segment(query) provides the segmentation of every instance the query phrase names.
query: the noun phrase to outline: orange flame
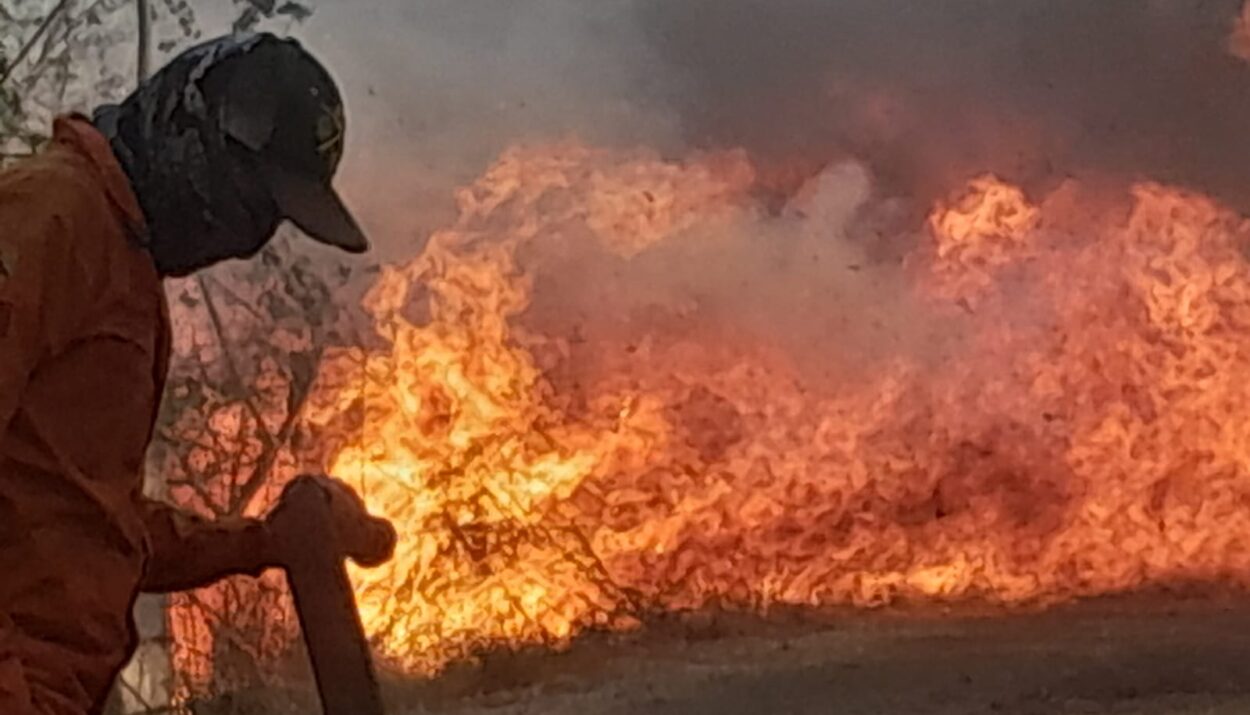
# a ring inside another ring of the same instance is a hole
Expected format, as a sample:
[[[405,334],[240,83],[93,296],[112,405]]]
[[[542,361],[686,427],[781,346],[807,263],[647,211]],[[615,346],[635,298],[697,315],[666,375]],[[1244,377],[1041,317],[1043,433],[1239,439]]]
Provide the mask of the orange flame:
[[[599,344],[593,377],[570,386],[554,379],[537,355],[569,356],[568,342],[521,328],[533,285],[517,256],[536,238],[591,242],[628,259],[698,227],[715,231],[743,218],[752,170],[740,155],[709,156],[683,163],[563,145],[511,151],[459,197],[460,221],[432,237],[421,257],[383,272],[365,303],[384,345],[337,352],[324,364],[313,406],[320,419],[356,407],[364,414],[361,432],[343,438],[330,471],[359,483],[371,506],[395,520],[403,536],[395,561],[380,570],[354,573],[365,619],[382,653],[401,668],[428,674],[491,645],[541,641],[557,647],[586,627],[626,628],[645,612],[726,603],[761,609],[777,604],[883,604],[902,598],[981,599],[1002,603],[1047,602],[1185,579],[1244,581],[1250,562],[1250,395],[1250,273],[1242,253],[1250,225],[1208,198],[1153,184],[1135,186],[1120,213],[1063,190],[1032,204],[1018,188],[984,176],[931,212],[916,295],[967,333],[956,358],[943,364],[905,353],[823,390],[814,390],[769,346],[719,345],[659,334],[639,345]]]
[[[951,205],[941,205],[931,214],[930,221],[936,256],[932,269],[941,287],[940,292],[949,298],[973,302],[994,287],[996,270],[1017,260],[1027,251],[1040,217],[1039,209],[1029,204],[1021,190],[990,176],[982,176],[971,181],[967,192]]]

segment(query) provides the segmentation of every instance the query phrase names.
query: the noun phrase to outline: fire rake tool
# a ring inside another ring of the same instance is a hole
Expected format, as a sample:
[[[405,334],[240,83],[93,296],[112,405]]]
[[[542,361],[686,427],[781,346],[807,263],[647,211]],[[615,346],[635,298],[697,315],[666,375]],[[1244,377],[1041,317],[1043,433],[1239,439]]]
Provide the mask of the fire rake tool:
[[[378,560],[376,554],[361,559],[360,554],[369,554],[368,547],[362,545],[361,535],[372,528],[375,553],[378,530],[384,528],[393,535],[385,521],[369,518],[361,503],[361,533],[340,534],[336,529],[329,496],[315,478],[299,477],[288,486],[283,498],[306,522],[300,530],[301,540],[286,557],[286,569],[307,650],[315,677],[324,715],[384,715],[380,692],[354,593],[348,578],[345,561],[350,556],[359,561]]]

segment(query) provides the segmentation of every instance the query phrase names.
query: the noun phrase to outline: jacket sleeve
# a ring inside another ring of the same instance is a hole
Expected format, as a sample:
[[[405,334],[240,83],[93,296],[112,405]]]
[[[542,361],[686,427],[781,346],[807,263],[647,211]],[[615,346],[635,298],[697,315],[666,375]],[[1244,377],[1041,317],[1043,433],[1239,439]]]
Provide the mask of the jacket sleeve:
[[[272,540],[263,520],[239,518],[205,519],[159,501],[144,498],[140,505],[149,534],[152,549],[140,590],[151,593],[164,593],[198,588],[232,575],[258,576],[267,569],[278,565]]]

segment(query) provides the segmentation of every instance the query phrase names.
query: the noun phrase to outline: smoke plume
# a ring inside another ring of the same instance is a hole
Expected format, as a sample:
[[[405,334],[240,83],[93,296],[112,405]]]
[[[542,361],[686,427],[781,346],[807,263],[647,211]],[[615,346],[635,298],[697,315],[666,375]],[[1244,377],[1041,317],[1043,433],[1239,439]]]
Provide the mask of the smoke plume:
[[[506,147],[572,139],[625,152],[644,146],[675,164],[698,152],[743,150],[754,171],[752,201],[732,224],[690,228],[682,238],[625,259],[590,245],[535,240],[525,257],[537,285],[527,321],[539,329],[587,338],[655,328],[657,311],[691,326],[731,326],[821,362],[830,355],[871,363],[886,349],[941,351],[958,330],[925,314],[906,297],[903,258],[923,236],[925,216],[934,201],[957,192],[971,176],[993,172],[1039,198],[1069,177],[1114,191],[1143,178],[1208,192],[1240,211],[1249,208],[1250,67],[1237,56],[1240,8],[1236,0],[1092,3],[1081,0],[954,0],[950,2],[687,0],[480,2],[324,3],[298,34],[329,63],[346,87],[352,126],[343,186],[376,237],[381,261],[405,260],[420,251],[431,231],[455,221],[454,190],[473,181]]]

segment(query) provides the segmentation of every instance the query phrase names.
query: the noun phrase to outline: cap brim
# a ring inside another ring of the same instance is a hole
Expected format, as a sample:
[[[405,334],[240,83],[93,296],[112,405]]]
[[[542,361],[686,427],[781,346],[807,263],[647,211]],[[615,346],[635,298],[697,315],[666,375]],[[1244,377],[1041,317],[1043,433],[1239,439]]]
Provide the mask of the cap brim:
[[[336,247],[351,253],[363,253],[369,249],[370,244],[357,222],[332,187],[314,178],[278,168],[269,167],[267,179],[273,197],[284,217],[292,222],[311,238],[325,244]]]

